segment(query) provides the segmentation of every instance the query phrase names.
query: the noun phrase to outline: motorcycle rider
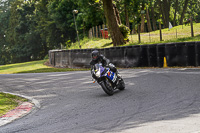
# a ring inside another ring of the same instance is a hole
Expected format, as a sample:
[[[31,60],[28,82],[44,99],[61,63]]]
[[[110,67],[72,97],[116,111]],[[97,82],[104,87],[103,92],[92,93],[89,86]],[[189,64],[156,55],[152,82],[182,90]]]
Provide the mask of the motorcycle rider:
[[[94,50],[93,52],[92,50],[92,55],[91,53],[92,59],[90,63],[91,67],[91,71],[93,67],[96,63],[102,63],[102,66],[105,67],[109,67],[111,71],[115,72],[119,78],[120,76],[114,64],[110,63],[110,60],[105,57],[104,55],[100,54],[98,50]],[[96,76],[91,72],[92,74],[92,76],[95,80],[96,78]]]

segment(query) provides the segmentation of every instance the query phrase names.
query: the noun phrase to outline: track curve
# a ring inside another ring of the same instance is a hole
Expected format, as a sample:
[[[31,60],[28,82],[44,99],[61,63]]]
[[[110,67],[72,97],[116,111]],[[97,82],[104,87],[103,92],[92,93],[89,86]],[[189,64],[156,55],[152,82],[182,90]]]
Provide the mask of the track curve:
[[[73,133],[105,133],[131,133],[135,132],[144,133],[155,133],[159,132],[166,133],[198,133],[200,129],[200,82],[199,77],[200,73],[200,69],[122,69],[120,71],[126,83],[126,89],[123,91],[118,91],[112,96],[107,96],[103,91],[98,84],[92,84],[90,72],[86,71],[57,73],[23,74],[0,75],[0,91],[3,91],[15,93],[32,97],[40,102],[41,108],[20,119],[15,121],[10,124],[0,127],[0,133],[11,133],[15,132],[20,133],[34,132],[51,133],[64,133],[68,132]]]

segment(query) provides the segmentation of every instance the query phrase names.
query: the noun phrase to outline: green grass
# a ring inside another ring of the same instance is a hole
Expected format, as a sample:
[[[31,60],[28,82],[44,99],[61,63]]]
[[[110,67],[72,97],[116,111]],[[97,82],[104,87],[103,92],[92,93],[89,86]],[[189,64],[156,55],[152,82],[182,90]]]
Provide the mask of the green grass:
[[[84,70],[89,70],[87,69],[79,69],[63,68],[55,68],[44,65],[44,63],[48,60],[42,60],[38,61],[34,61],[22,63],[11,64],[7,65],[0,66],[0,74],[7,74],[24,73],[35,73],[52,72],[63,72],[67,71]]]
[[[159,30],[148,33],[141,33],[141,44],[154,44],[158,43],[175,42],[183,42],[196,41],[200,41],[200,23],[194,23],[193,27],[194,31],[194,33],[195,37],[193,39],[191,36],[191,26],[185,25],[182,26],[182,25],[174,27],[173,28],[169,30],[168,28],[164,29],[162,29],[162,37],[163,41],[160,41],[160,32]],[[130,41],[129,45],[136,44],[134,45],[138,44],[138,35],[132,35],[129,37]]]
[[[0,92],[0,116],[4,115],[5,113],[15,108],[22,102],[28,101],[29,100],[20,97],[8,94],[7,94]]]
[[[193,26],[194,32],[194,36],[196,37],[191,37],[191,26],[189,25],[182,25],[174,27],[173,28],[169,30],[168,28],[164,29],[162,29],[162,37],[163,41],[160,41],[160,32],[159,30],[148,33],[141,33],[141,43],[138,43],[138,34],[130,35],[129,38],[130,41],[126,44],[122,46],[126,46],[136,45],[153,44],[165,43],[176,42],[185,42],[196,41],[200,41],[200,23],[194,23]],[[105,39],[95,38],[91,39],[85,38],[84,39],[80,41],[80,43],[82,47],[82,49],[93,48],[106,48],[111,47],[114,45],[110,43],[113,41],[110,39]],[[76,44],[72,44],[72,46],[68,49],[79,49],[79,43],[74,43]]]
[[[97,48],[101,48],[112,47],[112,43],[111,45],[112,40],[110,39],[105,39],[95,38],[91,39],[85,38],[84,39],[80,41],[80,44],[82,49]],[[69,49],[79,49],[79,43],[77,42],[73,44],[72,45]]]

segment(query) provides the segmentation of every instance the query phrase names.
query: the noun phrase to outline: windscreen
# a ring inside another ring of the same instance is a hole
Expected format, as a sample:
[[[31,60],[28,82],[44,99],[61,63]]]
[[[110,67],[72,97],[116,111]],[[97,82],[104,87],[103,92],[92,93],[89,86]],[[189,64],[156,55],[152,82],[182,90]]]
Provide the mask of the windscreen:
[[[103,71],[104,73],[105,68],[103,67],[101,63],[97,63],[97,65],[96,63],[94,68],[95,72],[101,71],[100,72],[101,75]]]

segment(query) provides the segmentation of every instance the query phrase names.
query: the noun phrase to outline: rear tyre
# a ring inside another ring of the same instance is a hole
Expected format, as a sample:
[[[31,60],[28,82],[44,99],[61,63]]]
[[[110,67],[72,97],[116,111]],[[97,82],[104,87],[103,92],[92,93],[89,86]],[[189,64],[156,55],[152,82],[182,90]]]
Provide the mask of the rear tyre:
[[[125,84],[123,79],[121,78],[119,82],[118,89],[120,90],[124,90],[125,88]]]

